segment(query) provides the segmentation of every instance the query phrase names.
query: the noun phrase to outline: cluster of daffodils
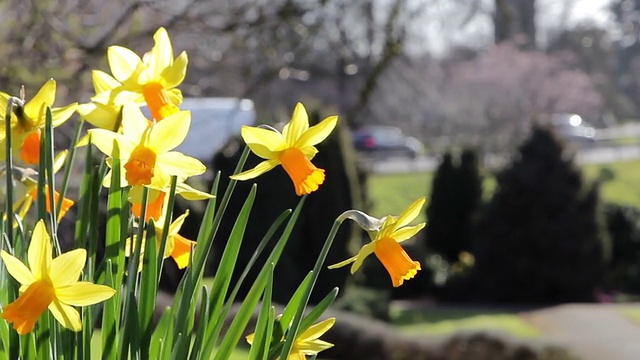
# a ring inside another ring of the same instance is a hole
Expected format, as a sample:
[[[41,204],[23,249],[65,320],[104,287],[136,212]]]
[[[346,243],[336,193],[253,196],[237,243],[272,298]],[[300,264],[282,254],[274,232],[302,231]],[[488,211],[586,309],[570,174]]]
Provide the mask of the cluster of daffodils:
[[[124,239],[127,257],[135,247],[144,256],[147,225],[152,223],[156,241],[167,241],[153,248],[165,250],[161,258],[172,258],[180,269],[190,266],[197,243],[178,234],[188,211],[171,221],[172,211],[169,207],[170,189],[188,200],[202,200],[214,197],[187,185],[187,179],[205,173],[205,165],[196,159],[174,150],[185,140],[191,124],[191,112],[181,110],[182,94],[178,87],[185,78],[188,59],[185,52],[174,58],[172,43],[165,29],[161,28],[155,33],[153,48],[141,57],[131,50],[120,46],[109,46],[107,54],[110,73],[94,69],[92,76],[95,94],[88,103],[55,107],[56,81],[50,80],[28,101],[24,89],[17,97],[0,92],[0,112],[8,115],[0,120],[0,160],[6,160],[7,166],[0,169],[0,178],[12,187],[13,204],[5,204],[23,223],[32,204],[42,192],[51,220],[39,219],[32,231],[24,264],[12,250],[0,252],[8,273],[20,284],[18,298],[8,304],[0,304],[1,315],[20,334],[29,334],[47,308],[63,327],[75,331],[82,330],[83,319],[75,308],[105,301],[117,293],[117,289],[81,280],[87,261],[87,250],[78,248],[62,254],[52,239],[53,227],[75,203],[48,186],[38,189],[38,171],[30,167],[41,163],[44,128],[50,114],[52,128],[62,125],[76,112],[94,127],[78,142],[77,146],[95,146],[104,156],[109,170],[101,181],[106,189],[119,183],[119,188],[126,188],[127,200],[140,232]],[[298,102],[289,122],[279,131],[267,126],[243,127],[240,134],[250,150],[263,160],[256,167],[230,176],[235,182],[252,179],[281,165],[292,181],[297,196],[306,196],[318,190],[329,174],[310,162],[319,151],[315,146],[327,138],[337,125],[338,116],[331,116],[310,127],[307,110]],[[371,235],[371,240],[354,256],[329,268],[337,268],[351,264],[351,273],[355,273],[369,254],[375,254],[387,270],[395,288],[420,271],[420,263],[411,259],[400,244],[418,233],[426,224],[410,225],[424,207],[425,199],[421,198],[409,206],[402,214],[378,219],[354,209],[344,213],[335,221],[354,220]],[[304,359],[332,346],[319,339],[336,321],[331,317],[300,331],[290,350],[290,359]],[[68,153],[64,151],[55,155],[49,177],[64,166]],[[59,204],[56,214],[49,204]],[[21,222],[11,219],[11,229]],[[255,335],[250,335],[246,340],[253,344]],[[144,114],[141,107],[147,107],[150,117]],[[8,198],[1,191],[0,198]]]

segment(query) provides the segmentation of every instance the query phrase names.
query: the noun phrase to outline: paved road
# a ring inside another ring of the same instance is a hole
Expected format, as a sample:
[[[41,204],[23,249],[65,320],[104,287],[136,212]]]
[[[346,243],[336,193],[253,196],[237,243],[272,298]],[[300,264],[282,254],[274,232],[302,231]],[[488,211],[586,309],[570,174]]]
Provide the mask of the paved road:
[[[543,339],[566,347],[581,360],[640,360],[640,325],[622,315],[621,309],[632,307],[628,304],[569,304],[523,313],[521,316],[543,332]]]
[[[421,172],[432,171],[438,165],[439,161],[438,157],[428,156],[423,156],[414,160],[406,158],[396,157],[375,160],[371,159],[363,159],[361,163],[373,173],[390,173]],[[582,149],[577,152],[575,159],[580,164],[598,164],[640,159],[640,146],[635,145],[631,146],[603,146],[586,149]],[[487,155],[484,160],[487,167],[492,168],[498,168],[507,163],[509,157],[494,155]]]

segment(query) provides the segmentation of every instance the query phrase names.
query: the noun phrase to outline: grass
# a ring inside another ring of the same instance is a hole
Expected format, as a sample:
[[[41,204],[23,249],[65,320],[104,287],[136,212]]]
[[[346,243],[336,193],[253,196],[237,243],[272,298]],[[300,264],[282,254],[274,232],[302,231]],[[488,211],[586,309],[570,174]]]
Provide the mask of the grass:
[[[519,338],[534,338],[540,336],[541,332],[524,320],[518,314],[509,312],[462,308],[444,309],[438,308],[436,309],[405,310],[392,312],[392,321],[401,332],[410,335],[448,335],[461,332],[488,331],[506,333]]]
[[[390,214],[397,215],[409,204],[421,196],[430,196],[433,174],[428,172],[420,173],[378,174],[371,175],[369,179],[369,196],[373,203],[373,208],[371,212],[373,216],[382,216]],[[587,183],[599,178],[602,180],[601,195],[604,201],[640,207],[640,161],[626,161],[607,164],[587,165],[582,167],[584,177]],[[485,173],[483,183],[483,199],[488,200],[496,189],[496,181],[492,174]],[[423,211],[415,222],[425,221],[426,217]]]
[[[601,176],[603,182],[601,188],[601,195],[605,201],[635,206],[640,208],[640,187],[637,185],[640,184],[640,161],[627,161],[607,164],[593,165],[583,166],[583,173],[587,179],[594,180]]]
[[[637,324],[640,324],[640,309],[635,306],[630,306],[628,307],[624,307],[620,309],[619,310],[620,315],[632,321]]]

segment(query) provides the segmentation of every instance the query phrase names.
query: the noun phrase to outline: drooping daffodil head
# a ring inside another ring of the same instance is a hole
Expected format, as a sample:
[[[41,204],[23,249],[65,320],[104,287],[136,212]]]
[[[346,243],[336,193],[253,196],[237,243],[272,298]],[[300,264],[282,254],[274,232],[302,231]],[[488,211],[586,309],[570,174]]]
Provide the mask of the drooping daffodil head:
[[[238,180],[246,180],[254,178],[272,169],[278,165],[282,166],[292,180],[297,195],[305,195],[317,190],[325,179],[325,171],[316,167],[311,161],[318,151],[315,146],[327,138],[336,126],[338,118],[337,116],[329,116],[316,125],[310,128],[307,111],[302,104],[298,103],[295,108],[290,122],[285,125],[281,133],[272,129],[258,127],[242,126],[241,131],[241,136],[253,153],[265,160],[260,163],[254,168],[232,176],[231,179]]]
[[[190,240],[179,234],[179,232],[186,218],[189,214],[188,210],[175,219],[169,226],[167,233],[167,240],[163,257],[164,259],[171,257],[180,270],[186,268],[189,264],[193,247],[197,242]],[[163,227],[165,220],[164,213],[154,224],[155,233],[156,233],[157,248],[160,249],[160,242],[165,231]],[[126,239],[126,256],[130,256],[131,246],[131,238]],[[145,241],[144,238],[141,246],[141,261],[144,256]],[[141,271],[144,263],[140,261],[138,270]],[[137,236],[133,236],[133,240],[137,242]]]
[[[413,278],[421,268],[420,263],[411,259],[399,243],[411,238],[424,228],[425,223],[408,226],[420,213],[427,199],[423,197],[414,202],[397,217],[393,216],[388,216],[381,219],[377,219],[361,212],[356,210],[350,210],[342,214],[338,219],[342,220],[349,219],[356,221],[363,229],[368,231],[372,241],[363,246],[356,255],[339,263],[329,266],[330,270],[351,264],[351,274],[355,273],[360,267],[366,257],[373,253],[381,262],[390,275],[394,288],[402,285],[404,281]]]
[[[13,169],[14,197],[13,210],[23,221],[26,217],[28,212],[38,195],[38,172],[30,168],[14,167]],[[57,191],[51,192],[47,184],[44,188],[46,208],[48,213],[52,214],[51,200],[52,194],[55,207],[60,203],[60,208],[56,208],[57,215],[57,220],[60,221],[75,203],[72,199],[65,197],[60,200],[61,194]],[[54,160],[53,169],[55,174],[61,169],[65,162],[68,151],[68,149],[57,154]],[[18,225],[15,221],[13,227]]]
[[[41,132],[45,125],[45,120],[46,108],[54,105],[56,94],[56,84],[55,80],[51,79],[46,82],[34,96],[25,102],[23,106],[14,107],[11,117],[11,144],[14,151],[20,151],[20,157],[26,164],[31,165],[39,163]],[[0,161],[6,158],[6,148],[4,144],[6,140],[5,127],[5,118],[6,108],[10,95],[0,91],[0,130]],[[51,108],[52,120],[53,128],[57,127],[67,121],[76,110],[77,102],[72,104],[58,108]]]
[[[5,306],[1,316],[7,321],[13,324],[14,329],[20,334],[26,334],[31,332],[40,316],[48,309],[62,326],[73,331],[79,331],[83,328],[80,315],[74,306],[85,306],[94,304],[108,299],[115,294],[115,290],[109,287],[79,280],[81,273],[86,261],[86,249],[73,250],[54,258],[50,237],[47,232],[44,221],[40,220],[36,225],[33,231],[27,254],[28,266],[12,255],[3,250],[0,255],[10,275],[21,284],[19,297],[13,302]]]

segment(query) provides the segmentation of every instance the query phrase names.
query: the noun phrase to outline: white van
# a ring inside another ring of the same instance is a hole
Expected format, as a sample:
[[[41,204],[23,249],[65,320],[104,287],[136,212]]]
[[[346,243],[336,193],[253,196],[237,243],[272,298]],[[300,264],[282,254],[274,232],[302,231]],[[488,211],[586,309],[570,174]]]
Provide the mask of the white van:
[[[210,161],[216,152],[220,150],[230,137],[238,135],[242,125],[254,125],[256,121],[256,115],[253,102],[248,99],[212,97],[208,98],[184,98],[180,110],[190,110],[192,119],[190,130],[185,140],[176,150],[205,162]]]

